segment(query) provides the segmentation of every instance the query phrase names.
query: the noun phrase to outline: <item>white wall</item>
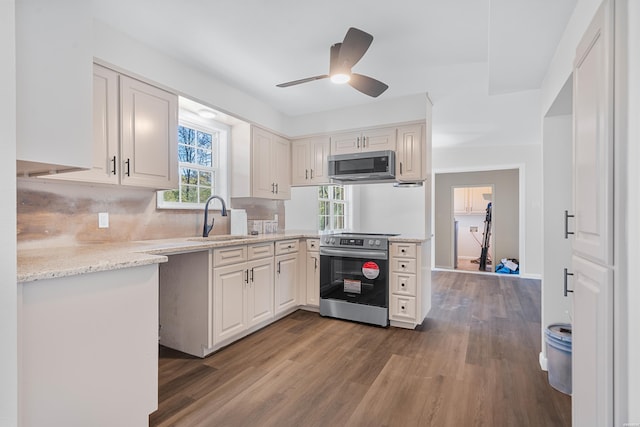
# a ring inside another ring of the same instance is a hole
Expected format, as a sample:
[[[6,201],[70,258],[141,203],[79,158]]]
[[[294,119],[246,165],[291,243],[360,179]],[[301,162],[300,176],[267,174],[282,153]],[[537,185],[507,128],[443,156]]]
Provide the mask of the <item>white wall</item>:
[[[382,124],[401,123],[413,121],[423,121],[427,115],[427,94],[419,94],[395,98],[384,99],[364,105],[287,118],[286,132],[288,136],[294,137],[359,128],[378,126]]]
[[[463,258],[472,259],[479,258],[481,253],[484,228],[485,215],[458,215],[454,217],[458,222],[458,235],[457,256]],[[478,232],[471,232],[470,229],[473,226],[477,227]],[[493,250],[493,245],[491,244],[489,249]]]
[[[263,102],[256,99],[239,90],[225,84],[206,74],[185,65],[151,48],[99,21],[94,21],[93,38],[94,55],[96,59],[104,63],[113,65],[123,70],[165,87],[244,120],[255,123],[279,133],[285,133],[285,116]]]
[[[300,230],[303,231],[307,230],[312,231],[318,229],[318,187],[314,186],[308,187],[293,187],[291,190],[291,200],[285,200],[285,230],[290,231]]]
[[[432,153],[434,169],[434,173],[496,170],[503,169],[520,169],[520,233],[520,245],[519,254],[521,265],[521,275],[528,277],[540,277],[542,272],[542,184],[541,145],[515,145],[511,146],[487,147],[464,147],[448,148],[434,147]]]
[[[563,268],[571,269],[571,239],[564,239],[564,210],[573,211],[572,206],[572,115],[562,115],[553,117],[546,117],[543,122],[543,187],[544,195],[543,210],[544,236],[543,277],[541,289],[541,324],[543,331],[551,323],[572,323],[569,315],[571,311],[572,293],[567,297],[563,297]],[[542,357],[546,359],[546,349],[544,343],[544,334],[541,334]]]
[[[425,223],[430,214],[426,209],[425,199],[428,197],[426,191],[430,189],[428,184],[421,187],[407,188],[397,188],[389,183],[384,184],[370,184],[360,185],[360,227],[357,231],[383,233],[397,233],[407,236],[414,236],[418,238],[426,238]]]
[[[2,240],[0,262],[0,342],[0,404],[0,426],[16,426],[18,422],[17,349],[17,304],[16,263],[16,197],[7,197],[0,207],[0,242]],[[16,191],[16,111],[15,38],[15,0],[1,0],[0,5],[0,61],[2,65],[0,69],[0,181],[6,194],[13,195]]]

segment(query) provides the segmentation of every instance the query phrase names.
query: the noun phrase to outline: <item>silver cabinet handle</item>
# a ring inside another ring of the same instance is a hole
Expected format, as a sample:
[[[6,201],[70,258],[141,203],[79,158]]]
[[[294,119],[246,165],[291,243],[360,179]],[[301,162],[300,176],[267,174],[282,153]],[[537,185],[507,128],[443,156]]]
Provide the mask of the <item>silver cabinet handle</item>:
[[[568,231],[568,224],[569,218],[573,218],[576,216],[574,215],[570,215],[566,209],[564,212],[564,222],[565,234],[564,238],[567,239],[569,235],[573,235],[575,233],[573,232]]]
[[[567,268],[564,268],[564,296],[567,297],[568,293],[569,292],[573,293],[574,291],[568,289],[568,276],[573,276],[573,273],[569,273]]]

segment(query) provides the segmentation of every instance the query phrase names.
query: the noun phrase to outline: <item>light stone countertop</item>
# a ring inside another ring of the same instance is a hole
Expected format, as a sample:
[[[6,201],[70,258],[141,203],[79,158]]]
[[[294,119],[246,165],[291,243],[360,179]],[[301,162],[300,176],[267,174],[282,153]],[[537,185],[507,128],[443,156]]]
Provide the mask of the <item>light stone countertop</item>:
[[[207,250],[219,247],[303,238],[320,238],[319,233],[310,231],[290,231],[284,233],[249,236],[212,235],[208,238],[191,237],[112,243],[97,243],[81,244],[65,247],[48,247],[36,249],[18,249],[17,270],[17,282],[22,283],[103,271],[114,270],[167,262],[167,255]],[[430,240],[423,237],[397,236],[388,239],[392,242],[421,243]]]
[[[269,234],[254,236],[219,236],[215,235],[208,238],[189,237],[154,240],[111,243],[98,243],[80,244],[64,247],[48,247],[36,249],[18,249],[17,266],[17,282],[22,283],[103,271],[114,270],[168,262],[166,255],[207,250],[212,248],[299,238],[313,238],[318,237],[318,233],[306,232],[286,232],[275,234]]]

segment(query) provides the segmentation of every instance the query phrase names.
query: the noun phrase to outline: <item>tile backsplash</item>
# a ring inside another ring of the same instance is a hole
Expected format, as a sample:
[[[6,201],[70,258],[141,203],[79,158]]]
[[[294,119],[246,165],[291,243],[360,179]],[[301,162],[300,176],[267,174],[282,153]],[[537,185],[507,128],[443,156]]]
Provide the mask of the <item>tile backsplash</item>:
[[[156,192],[152,190],[48,180],[44,178],[18,178],[17,183],[17,241],[22,246],[55,246],[99,242],[114,242],[196,236],[201,235],[203,224],[203,210],[188,210],[156,209]],[[284,201],[277,201],[242,198],[231,200],[231,207],[246,210],[248,219],[274,219],[276,214],[280,223],[279,228],[284,229]],[[229,217],[222,217],[218,211],[211,211],[209,217],[216,222],[211,234],[227,234],[231,231]],[[109,216],[109,228],[98,228],[98,216],[99,212],[107,212]]]

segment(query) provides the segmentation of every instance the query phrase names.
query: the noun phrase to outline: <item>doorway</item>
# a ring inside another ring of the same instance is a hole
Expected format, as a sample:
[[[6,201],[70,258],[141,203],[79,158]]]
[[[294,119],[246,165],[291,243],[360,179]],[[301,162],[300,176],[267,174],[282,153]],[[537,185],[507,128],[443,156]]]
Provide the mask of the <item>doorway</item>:
[[[452,186],[452,193],[453,207],[452,211],[454,228],[452,238],[454,269],[465,271],[491,272],[493,264],[492,218],[494,185],[474,185],[472,186]]]
[[[519,261],[513,269],[514,274],[519,274],[520,242],[520,168],[466,172],[450,172],[436,173],[434,180],[434,268],[441,269],[463,271],[459,268],[454,268],[454,235],[455,229],[454,218],[462,222],[458,222],[459,236],[470,239],[470,247],[477,251],[465,254],[460,250],[460,255],[476,258],[480,256],[480,245],[472,239],[474,234],[482,242],[487,203],[484,199],[484,191],[478,191],[477,198],[483,200],[476,203],[479,208],[472,208],[470,213],[480,215],[474,224],[465,224],[466,216],[455,213],[454,188],[463,187],[491,187],[492,219],[489,246],[489,255],[492,261],[491,268],[493,272],[503,259]],[[471,226],[478,227],[478,231],[471,232]],[[475,272],[479,271],[479,264],[475,265]],[[462,249],[459,241],[458,249]]]

